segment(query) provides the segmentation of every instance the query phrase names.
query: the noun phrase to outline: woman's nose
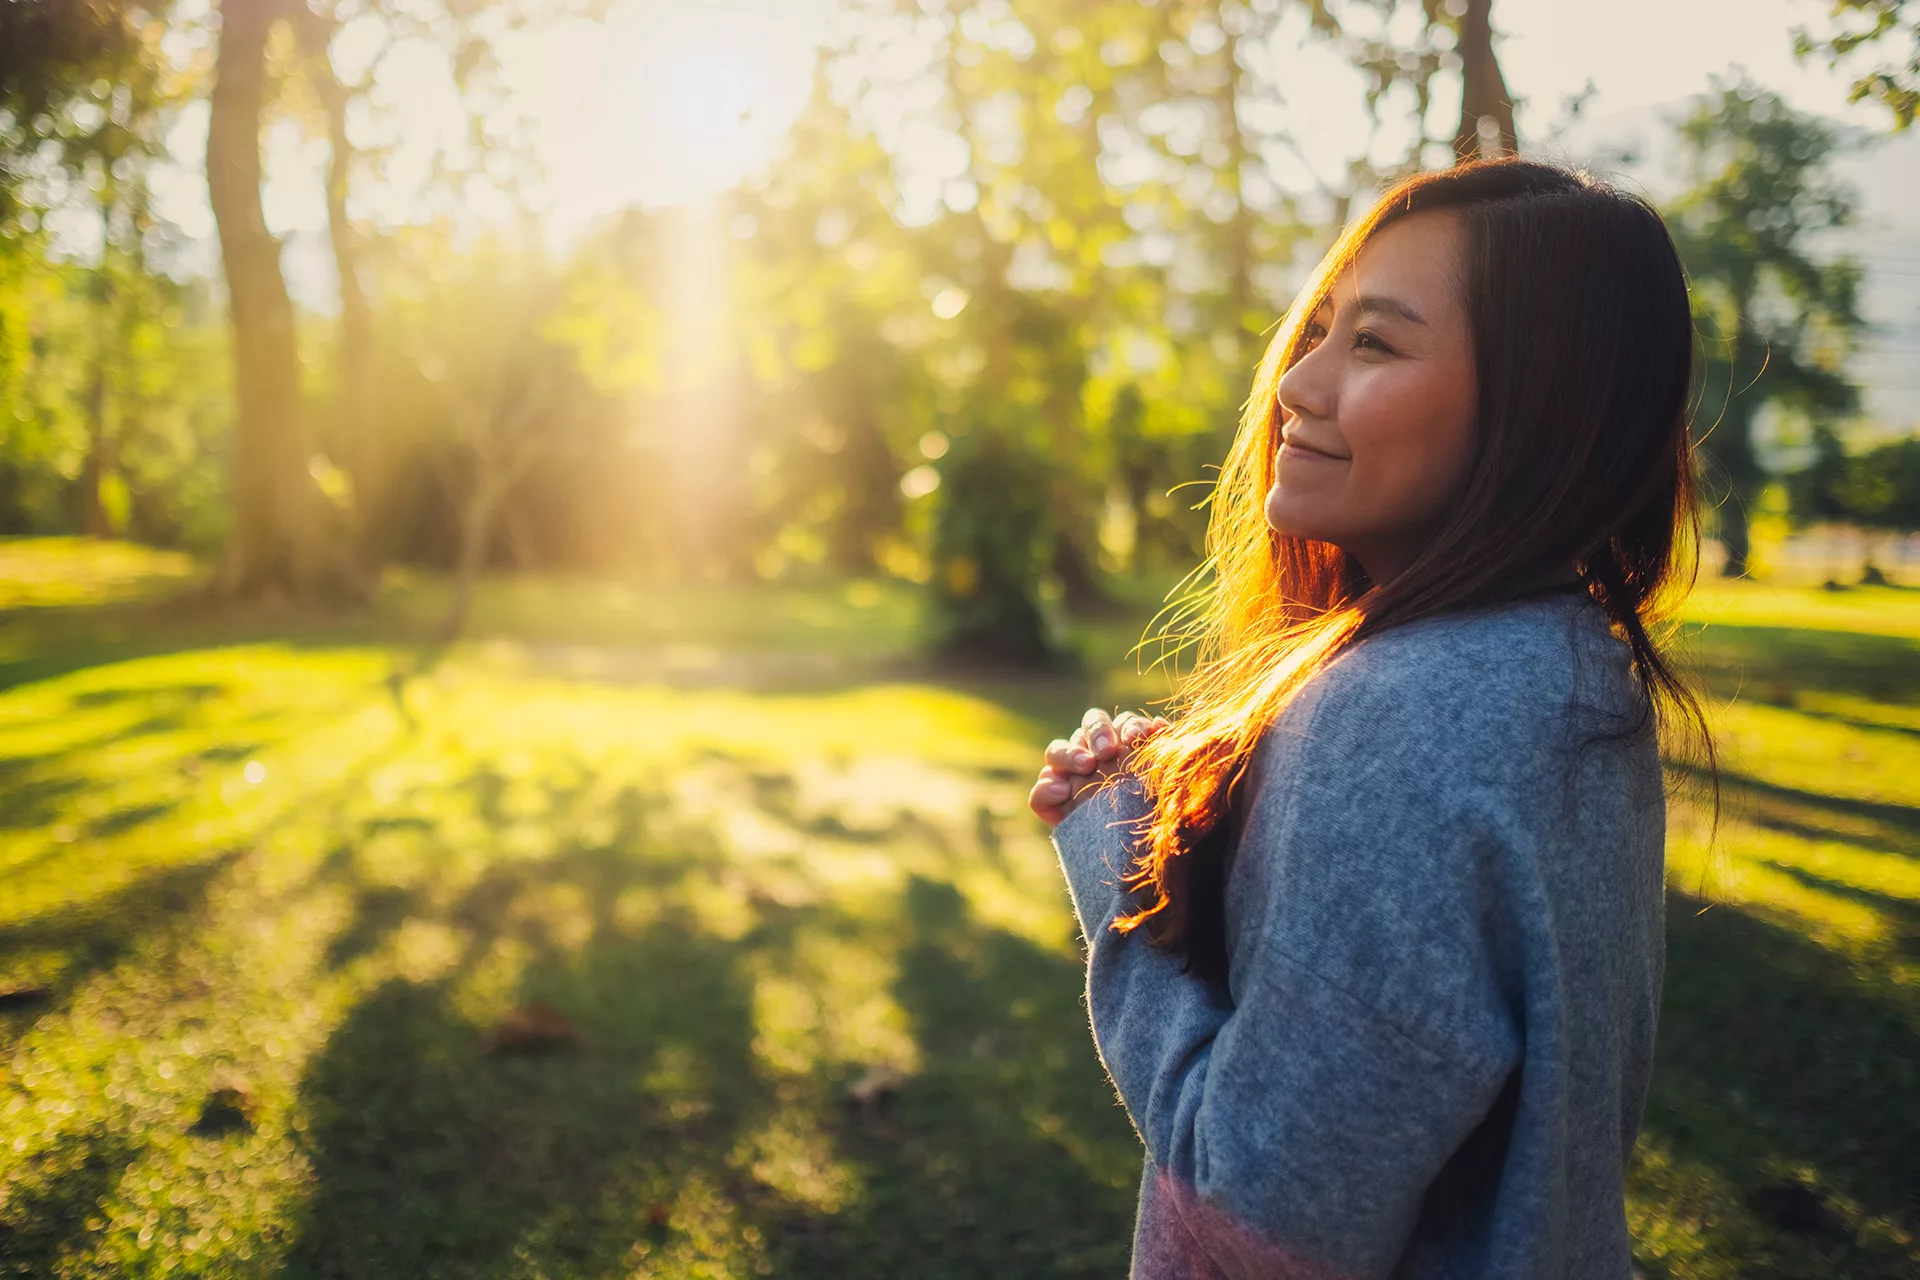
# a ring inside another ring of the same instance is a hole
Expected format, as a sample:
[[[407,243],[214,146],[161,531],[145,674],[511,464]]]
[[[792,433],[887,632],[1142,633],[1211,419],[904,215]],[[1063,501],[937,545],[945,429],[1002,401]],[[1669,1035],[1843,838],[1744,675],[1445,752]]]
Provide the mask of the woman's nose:
[[[1289,417],[1330,418],[1332,405],[1331,382],[1323,355],[1327,345],[1324,341],[1296,361],[1280,378],[1277,389],[1277,400],[1283,415]]]

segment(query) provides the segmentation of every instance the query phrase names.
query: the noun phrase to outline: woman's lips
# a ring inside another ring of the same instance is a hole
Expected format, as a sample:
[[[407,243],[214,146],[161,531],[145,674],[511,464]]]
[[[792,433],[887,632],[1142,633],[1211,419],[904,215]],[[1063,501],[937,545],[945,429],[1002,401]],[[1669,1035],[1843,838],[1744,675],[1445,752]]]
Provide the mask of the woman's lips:
[[[1350,461],[1349,457],[1313,447],[1297,439],[1283,437],[1280,453],[1282,457],[1310,458],[1333,461]]]

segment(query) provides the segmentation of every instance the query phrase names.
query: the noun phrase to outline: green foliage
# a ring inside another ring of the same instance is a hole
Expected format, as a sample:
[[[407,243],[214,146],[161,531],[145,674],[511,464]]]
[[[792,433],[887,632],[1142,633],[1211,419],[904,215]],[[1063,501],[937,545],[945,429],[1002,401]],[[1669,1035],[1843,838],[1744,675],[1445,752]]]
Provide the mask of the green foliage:
[[[46,260],[32,238],[0,245],[0,342],[12,330],[21,338],[0,368],[0,531],[49,533],[78,528],[90,453],[100,449],[106,463],[98,479],[108,494],[109,530],[162,545],[208,550],[219,542],[226,518],[222,453],[230,412],[224,342],[204,289],[142,270],[136,261],[113,249],[95,266]]]
[[[270,121],[290,120],[330,145],[329,228],[343,266],[340,316],[299,319],[306,423],[290,423],[338,509],[313,523],[352,532],[366,560],[453,561],[478,461],[449,389],[498,372],[512,352],[560,348],[569,364],[540,430],[568,441],[503,490],[484,557],[519,564],[625,564],[662,577],[928,572],[939,525],[913,474],[947,422],[1021,422],[1019,456],[1047,473],[1040,549],[982,580],[1029,596],[1008,610],[1033,648],[1038,583],[1057,583],[1072,607],[1101,605],[1108,572],[1186,567],[1205,527],[1194,503],[1233,430],[1263,339],[1290,290],[1290,259],[1379,174],[1440,157],[1424,116],[1451,13],[1431,3],[1314,4],[1310,31],[1361,66],[1372,86],[1353,109],[1418,116],[1411,153],[1357,164],[1333,187],[1296,197],[1268,167],[1300,125],[1256,54],[1286,6],[1223,0],[1168,5],[1052,0],[934,5],[875,0],[849,5],[783,159],[695,216],[637,211],[585,237],[569,260],[542,266],[564,293],[540,337],[528,340],[522,303],[483,294],[481,274],[518,269],[440,226],[366,226],[353,199],[374,155],[358,155],[348,116],[380,109],[365,67],[338,66],[342,35],[376,65],[398,41],[450,67],[475,130],[471,143],[440,157],[435,200],[479,186],[511,191],[529,159],[493,131],[490,40],[510,22],[560,18],[573,4],[346,5],[309,0],[265,48]],[[93,530],[204,545],[221,531],[228,415],[208,410],[232,389],[230,374],[201,363],[218,341],[198,300],[153,273],[145,255],[156,239],[142,184],[156,107],[207,84],[180,79],[155,42],[163,20],[198,23],[194,12],[107,4],[8,6],[8,21],[119,22],[112,40],[47,40],[20,85],[49,111],[6,117],[21,148],[57,136],[70,204],[98,204],[110,249],[85,284],[100,306],[54,318],[75,338],[30,371],[15,278],[45,246],[0,256],[0,412],[33,425],[7,448],[12,528]],[[442,378],[425,377],[418,352],[481,347],[495,355],[445,360]],[[138,332],[136,316],[184,314],[158,335]],[[127,63],[126,75],[97,76],[99,58]]]
[[[1830,66],[1859,62],[1855,55],[1887,48],[1893,57],[1859,73],[1851,86],[1850,101],[1877,100],[1891,113],[1895,133],[1910,127],[1920,106],[1920,5],[1914,6],[1909,16],[1908,0],[1831,0],[1832,32],[1817,37],[1803,28],[1795,32],[1795,52],[1803,58],[1816,52],[1827,55]]]
[[[157,144],[151,129],[153,109],[164,95],[164,63],[157,50],[172,0],[129,3],[118,0],[12,0],[0,8],[0,232],[14,232],[23,214],[33,223],[34,200],[21,204],[21,185],[42,176],[48,151],[68,170],[88,172],[103,185],[125,179],[125,162],[153,152]]]
[[[1050,527],[1049,476],[1045,458],[1031,446],[1032,427],[1018,418],[968,422],[941,462],[932,550],[933,597],[944,621],[943,648],[960,657],[1029,663],[1049,656],[1054,650],[1039,604]]]
[[[1790,480],[1797,514],[1806,519],[1843,521],[1874,529],[1903,532],[1920,530],[1920,439],[1911,438],[1877,446],[1848,457],[1827,432],[1814,465]]]
[[[1745,572],[1748,511],[1765,479],[1753,438],[1753,423],[1768,403],[1827,422],[1855,407],[1859,390],[1844,374],[1844,360],[1865,323],[1859,311],[1860,266],[1848,256],[1823,261],[1812,249],[1816,236],[1851,223],[1854,197],[1826,168],[1842,141],[1833,125],[1793,110],[1776,94],[1742,80],[1701,97],[1677,127],[1693,182],[1668,213],[1690,280],[1704,373],[1695,419],[1708,465],[1708,489],[1720,499],[1719,518],[1731,575]]]
[[[1795,520],[1804,523],[1843,521],[1853,516],[1849,479],[1849,461],[1838,435],[1829,425],[1822,423],[1815,427],[1813,435],[1814,456],[1809,464],[1787,477],[1786,484],[1791,514]]]

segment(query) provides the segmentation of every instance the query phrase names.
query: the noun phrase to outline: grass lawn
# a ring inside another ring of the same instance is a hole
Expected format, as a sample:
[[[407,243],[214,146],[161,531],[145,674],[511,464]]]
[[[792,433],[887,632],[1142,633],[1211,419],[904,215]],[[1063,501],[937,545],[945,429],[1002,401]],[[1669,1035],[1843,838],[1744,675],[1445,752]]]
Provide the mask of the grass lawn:
[[[222,615],[155,602],[194,571],[184,562],[70,543],[0,543],[0,1275],[1112,1277],[1124,1274],[1140,1150],[1104,1079],[1085,1028],[1076,930],[1043,832],[1022,804],[1038,747],[1085,704],[1153,689],[1117,660],[1133,622],[1092,632],[1090,675],[998,681],[940,672],[916,657],[915,600],[876,584],[748,593],[552,581],[491,584],[480,600],[474,641],[431,660],[407,642],[438,607],[435,584],[402,582],[369,615],[339,623]],[[1911,1276],[1920,1232],[1920,591],[1799,592],[1713,586],[1697,598],[1686,643],[1721,705],[1727,808],[1713,842],[1692,808],[1675,819],[1668,983],[1658,1073],[1631,1190],[1640,1268],[1650,1276]]]

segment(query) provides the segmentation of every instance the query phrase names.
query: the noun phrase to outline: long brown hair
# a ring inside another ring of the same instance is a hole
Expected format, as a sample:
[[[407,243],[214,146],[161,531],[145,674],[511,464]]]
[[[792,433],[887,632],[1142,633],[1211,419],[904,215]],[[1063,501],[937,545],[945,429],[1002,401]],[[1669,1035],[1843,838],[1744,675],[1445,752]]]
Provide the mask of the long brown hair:
[[[1712,745],[1700,704],[1652,637],[1694,572],[1698,532],[1688,418],[1694,341],[1685,277],[1666,225],[1646,202],[1579,173],[1531,161],[1503,160],[1419,175],[1397,184],[1339,238],[1283,320],[1260,365],[1244,419],[1213,491],[1205,573],[1181,616],[1195,621],[1195,665],[1180,685],[1173,725],[1141,744],[1134,765],[1154,802],[1138,863],[1127,879],[1135,910],[1114,922],[1123,933],[1143,926],[1154,943],[1191,958],[1217,914],[1223,820],[1264,730],[1310,677],[1343,649],[1383,629],[1448,611],[1511,599],[1573,569],[1628,646],[1646,698],[1639,733],[1654,719],[1686,729],[1711,766]],[[1433,210],[1451,210],[1466,231],[1465,288],[1478,385],[1474,454],[1463,490],[1424,549],[1391,581],[1370,583],[1357,561],[1335,546],[1277,533],[1265,521],[1265,499],[1274,482],[1281,417],[1276,395],[1280,377],[1307,349],[1306,327],[1370,237],[1396,220]]]

